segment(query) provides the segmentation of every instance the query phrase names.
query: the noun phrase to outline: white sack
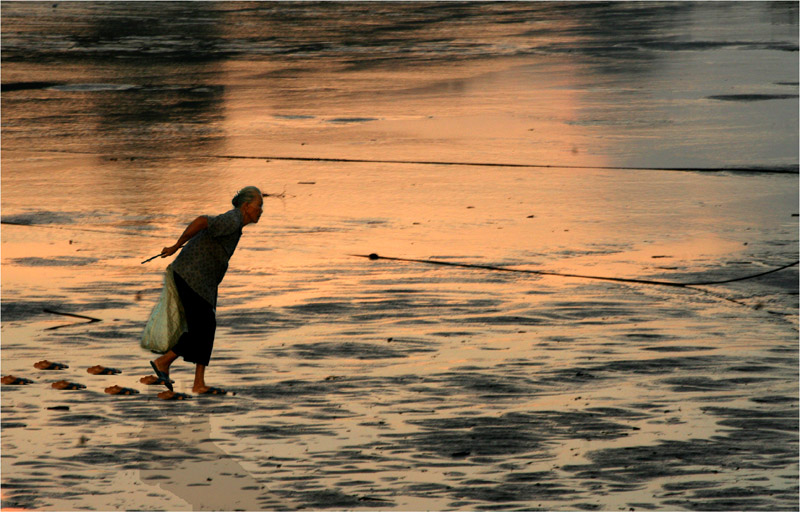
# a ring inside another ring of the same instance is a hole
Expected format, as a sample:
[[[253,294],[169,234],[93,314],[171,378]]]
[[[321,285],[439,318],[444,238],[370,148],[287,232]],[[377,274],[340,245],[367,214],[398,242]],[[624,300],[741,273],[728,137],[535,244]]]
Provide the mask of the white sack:
[[[187,326],[184,312],[175,284],[171,265],[166,268],[163,288],[158,302],[153,309],[144,330],[141,341],[141,347],[158,353],[166,353],[175,345],[182,334],[187,330]]]

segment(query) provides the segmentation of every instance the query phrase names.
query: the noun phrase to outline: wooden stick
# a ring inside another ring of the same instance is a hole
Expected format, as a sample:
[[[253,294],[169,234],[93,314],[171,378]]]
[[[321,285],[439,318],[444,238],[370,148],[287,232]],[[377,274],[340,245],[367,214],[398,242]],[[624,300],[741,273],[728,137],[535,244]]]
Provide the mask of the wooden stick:
[[[141,264],[147,263],[148,262],[152,260],[161,256],[161,254],[157,254],[157,255],[151,257],[141,262]]]

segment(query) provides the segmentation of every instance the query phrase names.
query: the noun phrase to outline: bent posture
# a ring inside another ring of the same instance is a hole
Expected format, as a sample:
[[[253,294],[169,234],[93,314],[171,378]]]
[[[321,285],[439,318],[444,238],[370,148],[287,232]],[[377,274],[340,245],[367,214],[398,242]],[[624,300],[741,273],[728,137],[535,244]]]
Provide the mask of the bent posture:
[[[251,223],[257,223],[263,211],[263,196],[257,187],[245,187],[232,200],[234,209],[215,217],[200,216],[191,223],[173,246],[163,248],[161,258],[174,254],[185,244],[181,252],[172,264],[175,285],[183,307],[187,324],[187,331],[183,333],[173,348],[150,364],[171,392],[172,386],[169,377],[169,366],[179,357],[197,365],[192,391],[199,394],[212,393],[224,393],[224,390],[207,386],[205,382],[205,369],[209,364],[216,328],[215,312],[218,286],[225,274],[230,260],[238,243],[244,226]]]

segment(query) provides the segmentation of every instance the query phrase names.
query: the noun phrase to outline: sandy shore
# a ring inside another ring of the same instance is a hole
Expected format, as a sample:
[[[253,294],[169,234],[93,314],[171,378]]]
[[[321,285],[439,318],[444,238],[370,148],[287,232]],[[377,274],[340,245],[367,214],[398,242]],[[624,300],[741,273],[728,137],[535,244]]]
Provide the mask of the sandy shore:
[[[760,205],[781,202],[772,178],[669,175],[663,186],[698,190],[713,212],[698,225],[715,225],[719,235],[683,239],[684,231],[648,228],[674,212],[651,210],[652,183],[638,188],[616,175],[597,173],[594,178],[613,180],[618,191],[644,192],[627,210],[637,212],[631,225],[609,212],[603,223],[627,227],[579,250],[559,249],[597,229],[597,222],[543,200],[551,191],[544,173],[531,181],[530,204],[489,203],[509,182],[524,183],[514,172],[456,205],[438,208],[436,218],[422,216],[430,190],[391,201],[391,192],[363,196],[337,215],[315,212],[320,225],[299,227],[293,212],[313,212],[319,197],[334,198],[347,181],[330,182],[322,169],[312,185],[291,185],[287,199],[272,202],[273,219],[246,232],[221,292],[220,325],[209,381],[236,391],[238,395],[165,402],[155,396],[163,388],[140,384],[140,377],[153,373],[137,340],[160,286],[162,263],[143,269],[130,249],[113,250],[96,263],[81,258],[106,246],[106,235],[40,227],[4,226],[4,280],[13,283],[27,272],[42,272],[71,291],[60,299],[43,290],[37,300],[8,300],[3,322],[3,373],[30,378],[34,384],[3,387],[3,492],[5,505],[39,508],[246,509],[346,508],[416,510],[429,509],[791,509],[797,497],[797,267],[751,281],[688,290],[355,259],[348,252],[391,254],[408,241],[404,254],[444,260],[618,276],[631,275],[684,282],[752,274],[789,260],[795,247],[790,209],[766,214]],[[737,183],[751,190],[761,182],[764,201],[738,217],[725,207]],[[178,362],[173,371],[177,391],[191,393],[192,367]],[[561,212],[559,234],[535,236],[535,223]],[[39,306],[101,318],[99,322],[42,313]],[[13,251],[29,247],[41,236],[41,257],[25,259]],[[33,369],[33,364],[44,358],[70,366],[57,372]],[[136,396],[107,395],[102,391],[113,384],[140,391]],[[64,391],[49,387],[59,379],[86,385],[86,390]],[[97,364],[121,370],[117,375],[91,375],[86,370]],[[746,224],[761,215],[783,217],[784,224]],[[693,216],[692,194],[678,201],[681,215]],[[630,245],[631,235],[645,231],[659,238]],[[586,179],[564,174],[551,181],[554,185]],[[460,234],[440,229],[437,224],[462,225]],[[479,240],[506,241],[485,247]],[[512,250],[528,239],[527,251]],[[478,178],[463,177],[465,189]],[[722,180],[728,186],[703,189]]]

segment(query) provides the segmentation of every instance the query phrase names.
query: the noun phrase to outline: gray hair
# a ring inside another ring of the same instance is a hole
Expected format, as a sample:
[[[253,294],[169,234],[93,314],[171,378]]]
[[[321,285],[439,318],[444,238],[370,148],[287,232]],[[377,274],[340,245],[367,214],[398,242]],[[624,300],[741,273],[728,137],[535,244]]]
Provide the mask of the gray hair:
[[[232,199],[232,203],[235,208],[238,208],[244,204],[251,202],[257,197],[262,196],[261,191],[257,187],[253,186],[248,186],[238,191],[234,198]]]

